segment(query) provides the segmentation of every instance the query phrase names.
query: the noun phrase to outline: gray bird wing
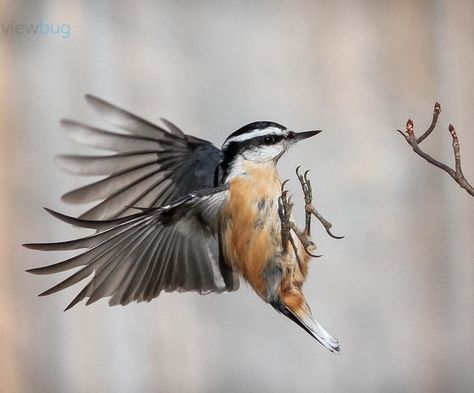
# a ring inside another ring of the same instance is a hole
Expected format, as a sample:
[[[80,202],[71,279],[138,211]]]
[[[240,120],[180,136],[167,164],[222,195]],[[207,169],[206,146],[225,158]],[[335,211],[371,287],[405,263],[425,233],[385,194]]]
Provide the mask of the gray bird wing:
[[[228,192],[227,187],[223,186],[186,195],[173,203],[159,208],[149,208],[130,216],[108,220],[88,220],[71,217],[49,210],[52,215],[61,220],[79,227],[95,229],[97,232],[87,237],[63,242],[26,244],[28,248],[46,251],[88,249],[82,253],[62,262],[29,270],[29,272],[37,274],[51,274],[81,267],[76,273],[40,295],[51,294],[71,286],[93,274],[92,278],[66,309],[70,308],[85,298],[89,298],[86,304],[90,304],[104,297],[110,297],[109,305],[124,305],[134,301],[149,301],[158,296],[161,291],[196,291],[202,294],[237,290],[239,285],[238,275],[220,257],[220,253],[217,233],[219,212],[226,200]]]
[[[77,175],[106,176],[102,179],[67,193],[61,198],[66,202],[76,204],[96,202],[98,203],[79,217],[90,220],[105,220],[127,216],[136,212],[132,207],[159,207],[194,191],[213,187],[215,170],[221,159],[221,151],[209,142],[183,133],[179,128],[169,121],[162,119],[168,130],[141,118],[94,96],[85,95],[89,104],[122,132],[108,131],[70,120],[63,120],[62,125],[66,128],[67,136],[77,143],[116,152],[111,155],[88,156],[76,155],[62,155],[57,157],[57,163],[62,169]]]

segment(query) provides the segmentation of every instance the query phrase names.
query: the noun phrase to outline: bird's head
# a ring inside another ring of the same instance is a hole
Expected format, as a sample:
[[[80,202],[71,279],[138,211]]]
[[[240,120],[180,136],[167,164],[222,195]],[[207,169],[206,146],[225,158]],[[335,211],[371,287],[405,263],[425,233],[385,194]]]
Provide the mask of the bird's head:
[[[321,130],[298,132],[290,131],[285,127],[277,123],[265,121],[259,121],[247,125],[232,133],[225,141],[222,147],[224,158],[228,161],[232,161],[240,158],[249,161],[260,163],[272,161],[276,162],[287,150],[290,146],[297,142],[318,134]]]

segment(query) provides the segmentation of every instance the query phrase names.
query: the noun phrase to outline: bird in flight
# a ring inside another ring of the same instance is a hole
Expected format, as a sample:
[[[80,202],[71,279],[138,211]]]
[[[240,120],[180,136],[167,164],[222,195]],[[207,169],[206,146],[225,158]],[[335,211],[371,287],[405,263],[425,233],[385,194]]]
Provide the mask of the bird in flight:
[[[92,235],[62,242],[25,244],[27,248],[48,251],[84,249],[80,254],[61,262],[28,270],[35,274],[52,274],[80,267],[78,271],[40,295],[48,295],[69,287],[91,276],[90,280],[68,306],[66,311],[87,297],[87,305],[107,296],[111,305],[125,305],[131,302],[151,301],[162,292],[197,292],[201,294],[237,291],[241,277],[249,283],[259,297],[300,326],[331,352],[339,352],[339,344],[315,319],[302,291],[314,245],[310,238],[311,217],[316,215],[331,236],[330,225],[312,206],[311,184],[306,174],[297,173],[305,198],[305,229],[301,232],[293,222],[291,212],[293,204],[278,175],[276,165],[280,157],[295,143],[315,135],[321,131],[294,132],[277,123],[265,121],[251,123],[230,134],[220,150],[208,141],[184,133],[172,123],[162,118],[165,129],[94,96],[86,95],[87,102],[121,132],[104,130],[71,120],[62,120],[68,136],[77,143],[107,150],[115,154],[94,156],[72,155],[57,156],[57,163],[65,170],[76,175],[106,176],[100,180],[66,193],[62,198],[65,202],[79,204],[95,202],[94,206],[77,218],[46,209],[53,216],[74,226],[96,230]]]

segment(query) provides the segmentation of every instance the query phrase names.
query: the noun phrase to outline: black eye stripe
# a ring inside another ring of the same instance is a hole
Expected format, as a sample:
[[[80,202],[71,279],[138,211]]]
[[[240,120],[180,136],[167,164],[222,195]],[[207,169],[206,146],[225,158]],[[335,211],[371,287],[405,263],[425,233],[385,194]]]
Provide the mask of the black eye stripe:
[[[258,138],[260,143],[262,144],[269,145],[278,143],[283,139],[283,135],[278,135],[272,134],[274,135],[268,135],[261,137]]]

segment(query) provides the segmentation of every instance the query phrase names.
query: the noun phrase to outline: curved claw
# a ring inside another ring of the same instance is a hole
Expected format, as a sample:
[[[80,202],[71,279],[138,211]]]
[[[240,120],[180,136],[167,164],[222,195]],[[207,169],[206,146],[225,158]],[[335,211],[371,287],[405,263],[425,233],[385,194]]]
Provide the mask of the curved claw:
[[[304,180],[307,182],[308,181],[307,176],[310,171],[309,169],[305,171],[304,176]]]
[[[331,233],[330,229],[328,228],[327,227],[326,231],[329,236],[335,239],[342,239],[346,237],[344,236],[337,236]]]
[[[296,174],[299,179],[300,176],[299,171],[301,168],[301,166],[298,166],[296,169]]]
[[[284,192],[284,188],[286,184],[287,183],[291,180],[290,179],[286,179],[288,180],[283,181],[281,185],[281,190],[282,194]]]
[[[308,248],[304,247],[305,252],[310,256],[315,258],[319,258],[323,256],[324,255],[319,255],[313,254],[308,250],[306,249]]]
[[[346,237],[344,236],[337,236],[332,233],[331,232],[329,228],[327,228],[326,231],[329,236],[335,239],[342,239]]]

